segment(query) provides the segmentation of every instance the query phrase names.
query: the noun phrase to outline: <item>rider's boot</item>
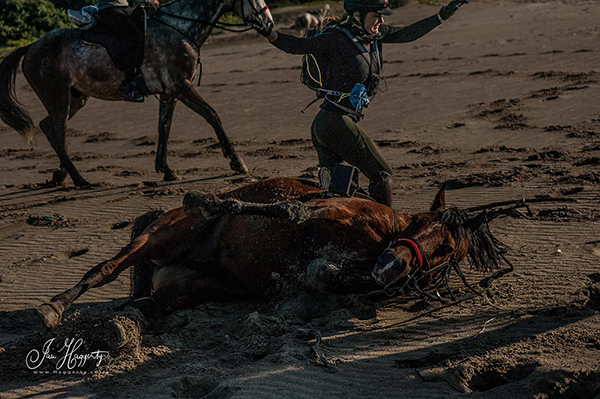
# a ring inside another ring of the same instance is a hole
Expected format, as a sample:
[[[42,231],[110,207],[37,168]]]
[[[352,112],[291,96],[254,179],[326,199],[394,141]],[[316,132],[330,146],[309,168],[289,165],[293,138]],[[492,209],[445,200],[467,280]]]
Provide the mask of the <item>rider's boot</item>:
[[[124,101],[135,102],[144,102],[144,96],[142,93],[136,80],[124,80],[120,86],[120,90],[124,97]]]
[[[392,176],[388,173],[384,171],[379,171],[378,176],[374,179],[370,181],[369,188],[369,192],[371,197],[377,202],[392,207]]]

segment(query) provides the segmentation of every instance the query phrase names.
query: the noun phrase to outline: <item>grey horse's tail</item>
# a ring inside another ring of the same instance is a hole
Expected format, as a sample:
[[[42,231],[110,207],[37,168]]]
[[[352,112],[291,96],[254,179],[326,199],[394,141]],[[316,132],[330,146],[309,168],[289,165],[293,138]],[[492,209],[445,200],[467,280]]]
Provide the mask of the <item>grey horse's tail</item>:
[[[0,64],[0,119],[25,137],[29,143],[33,142],[37,131],[34,126],[31,118],[25,109],[20,106],[16,98],[15,86],[16,72],[20,62],[21,58],[23,58],[29,49],[29,46],[25,46],[14,51],[3,60]]]

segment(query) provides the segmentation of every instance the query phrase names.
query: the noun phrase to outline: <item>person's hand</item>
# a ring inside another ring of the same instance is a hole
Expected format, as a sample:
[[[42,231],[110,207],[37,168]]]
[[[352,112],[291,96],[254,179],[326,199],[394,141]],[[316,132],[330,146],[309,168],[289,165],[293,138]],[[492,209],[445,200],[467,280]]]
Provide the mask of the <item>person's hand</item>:
[[[461,6],[464,4],[468,3],[468,0],[452,0],[448,5],[441,8],[439,12],[439,15],[442,20],[446,20],[450,18],[459,8]]]
[[[272,21],[259,18],[258,16],[251,16],[246,19],[246,23],[247,23],[261,35],[267,38],[272,35],[274,25]]]
[[[146,3],[150,5],[154,10],[157,10],[160,4],[159,5],[159,0],[147,0]]]

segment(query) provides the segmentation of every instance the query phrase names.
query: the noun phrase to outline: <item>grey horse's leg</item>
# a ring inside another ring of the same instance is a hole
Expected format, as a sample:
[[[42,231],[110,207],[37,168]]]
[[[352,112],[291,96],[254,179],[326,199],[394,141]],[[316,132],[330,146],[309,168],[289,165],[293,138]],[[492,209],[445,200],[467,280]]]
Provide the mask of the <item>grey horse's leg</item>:
[[[248,169],[242,158],[238,156],[223,128],[221,120],[216,112],[194,89],[189,82],[178,88],[179,94],[179,98],[184,104],[204,118],[213,128],[218,138],[223,151],[224,156],[230,160],[230,168],[240,173],[248,173]]]
[[[88,97],[75,97],[70,93],[70,88],[65,86],[59,87],[54,86],[48,90],[36,87],[38,96],[42,101],[49,114],[48,117],[40,122],[40,127],[48,139],[60,160],[61,171],[55,174],[55,178],[59,179],[64,176],[64,171],[68,172],[76,186],[85,186],[89,184],[80,174],[67,153],[66,137],[67,123],[68,119],[84,106]]]
[[[89,97],[84,95],[81,93],[72,89],[71,94],[72,92],[69,110],[68,121],[86,104]],[[67,168],[61,163],[60,168],[53,173],[52,183],[57,184],[61,184],[65,179],[68,174]],[[49,116],[40,121],[40,127],[44,134],[48,137],[52,136],[52,123]]]
[[[177,174],[173,172],[167,163],[167,148],[173,115],[177,99],[172,97],[161,95],[160,100],[159,123],[158,129],[159,135],[159,139],[155,163],[155,168],[158,173],[164,173],[164,181],[173,181],[181,179]]]

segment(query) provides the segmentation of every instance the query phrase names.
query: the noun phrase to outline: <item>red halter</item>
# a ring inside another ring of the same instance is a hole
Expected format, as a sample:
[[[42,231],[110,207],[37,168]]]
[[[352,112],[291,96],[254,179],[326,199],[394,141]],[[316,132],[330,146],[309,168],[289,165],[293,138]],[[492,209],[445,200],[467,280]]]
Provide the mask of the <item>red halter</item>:
[[[423,255],[422,255],[420,246],[417,243],[417,242],[410,238],[401,238],[396,240],[397,245],[398,244],[407,244],[407,245],[412,251],[416,257],[418,262],[419,267],[422,267],[424,263],[423,259]]]

